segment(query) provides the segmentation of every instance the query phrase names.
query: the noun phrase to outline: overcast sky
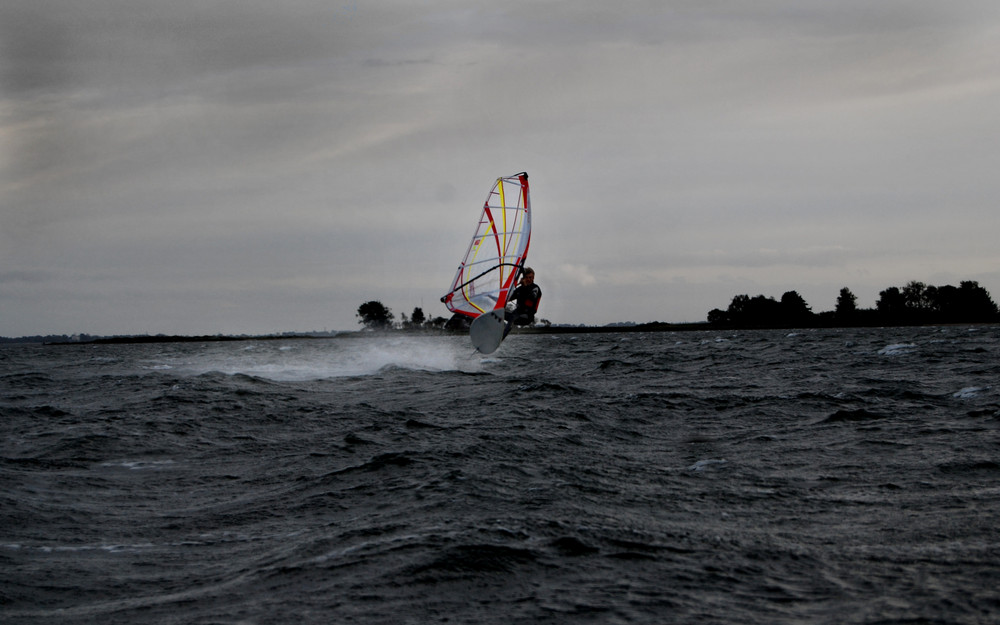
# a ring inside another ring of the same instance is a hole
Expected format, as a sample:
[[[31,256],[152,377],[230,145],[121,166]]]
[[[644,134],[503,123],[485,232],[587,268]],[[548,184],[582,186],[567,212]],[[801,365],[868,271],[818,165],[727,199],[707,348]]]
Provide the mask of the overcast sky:
[[[357,328],[356,308],[368,299],[380,300],[398,315],[419,306],[430,316],[449,316],[439,299],[451,282],[489,188],[497,177],[527,170],[531,178],[534,228],[529,260],[544,291],[540,316],[555,323],[702,321],[711,308],[726,308],[734,295],[800,293],[816,312],[833,309],[840,287],[851,288],[862,307],[874,306],[880,290],[916,279],[937,286],[975,279],[1000,301],[1000,1],[924,0],[657,0],[646,2],[232,0],[4,0],[0,5],[0,334],[256,333]]]

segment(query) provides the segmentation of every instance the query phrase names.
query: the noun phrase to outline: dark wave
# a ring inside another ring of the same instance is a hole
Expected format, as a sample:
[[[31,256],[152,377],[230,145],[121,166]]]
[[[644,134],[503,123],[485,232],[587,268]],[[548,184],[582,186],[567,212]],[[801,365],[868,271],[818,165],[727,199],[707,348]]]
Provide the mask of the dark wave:
[[[938,468],[942,473],[954,475],[1000,475],[1000,463],[990,460],[979,460],[981,461],[958,462],[951,462],[938,465]]]
[[[839,410],[832,414],[822,421],[822,423],[864,422],[880,421],[889,418],[889,416],[863,409],[858,409],[854,410]]]
[[[416,583],[435,583],[444,578],[473,575],[483,573],[513,573],[520,567],[532,564],[537,560],[536,554],[531,550],[500,545],[484,544],[472,544],[446,547],[441,554],[426,563],[411,567],[406,573],[415,577]]]
[[[561,335],[512,335],[491,358],[473,357],[463,337],[428,338],[397,358],[382,344],[368,363],[354,364],[367,348],[364,339],[250,346],[238,343],[92,346],[86,350],[36,347],[0,364],[0,621],[22,623],[267,623],[298,622],[613,623],[986,622],[1000,602],[996,520],[1000,514],[995,426],[1000,414],[996,375],[1000,354],[1000,330],[898,329]]]

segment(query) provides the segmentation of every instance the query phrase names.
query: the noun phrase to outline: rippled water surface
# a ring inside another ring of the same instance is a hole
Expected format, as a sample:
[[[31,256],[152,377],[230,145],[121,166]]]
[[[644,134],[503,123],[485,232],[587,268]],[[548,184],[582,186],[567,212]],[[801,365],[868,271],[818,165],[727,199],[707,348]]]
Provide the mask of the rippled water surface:
[[[431,336],[112,346],[7,346],[0,353],[0,623],[997,623],[1000,614],[1000,327],[513,336],[491,357],[474,356],[465,337]]]

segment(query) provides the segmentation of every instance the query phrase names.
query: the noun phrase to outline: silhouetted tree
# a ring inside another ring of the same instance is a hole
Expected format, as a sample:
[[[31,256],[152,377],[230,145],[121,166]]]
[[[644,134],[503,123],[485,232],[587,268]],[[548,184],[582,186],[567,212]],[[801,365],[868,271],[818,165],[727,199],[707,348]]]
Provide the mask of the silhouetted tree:
[[[373,300],[364,303],[358,308],[357,315],[361,324],[370,329],[387,329],[391,327],[394,316],[391,310],[378,301]]]
[[[846,286],[840,290],[837,300],[835,311],[835,318],[841,322],[849,322],[855,317],[857,312],[856,297]]]
[[[439,329],[443,329],[448,322],[448,319],[440,316],[437,316],[426,322],[430,327]]]
[[[918,281],[910,281],[905,285],[901,291],[902,298],[906,307],[912,310],[919,310],[929,308],[929,300],[927,290],[927,285]]]
[[[727,325],[729,322],[728,314],[720,309],[712,309],[707,316],[708,323],[715,325]]]
[[[450,330],[468,330],[471,324],[470,317],[456,313],[452,317],[445,322],[444,328]]]
[[[991,298],[987,290],[982,287],[975,281],[962,281],[956,295],[957,305],[964,312],[965,322],[991,322],[1000,321],[1000,308]]]
[[[887,324],[964,323],[990,322],[1000,320],[997,306],[992,300],[988,292],[973,281],[964,281],[959,288],[949,285],[939,287],[929,286],[917,281],[911,281],[901,290],[894,286],[881,292],[877,305],[880,321]]]
[[[783,294],[780,303],[781,308],[780,313],[780,319],[783,323],[781,325],[796,327],[801,327],[808,326],[812,324],[813,313],[803,297],[795,291],[790,291]]]
[[[771,297],[759,295],[753,297],[743,294],[735,296],[726,311],[714,309],[708,313],[707,321],[713,325],[755,328],[772,328],[796,326],[812,326],[815,322],[815,316],[803,298],[795,290],[784,293],[780,302]]]
[[[725,319],[727,324],[732,325],[739,325],[743,323],[747,315],[750,301],[750,296],[746,294],[740,294],[733,297],[725,312]]]
[[[421,307],[414,307],[411,317],[411,323],[416,327],[420,327],[424,325],[426,321],[426,317]]]
[[[905,314],[906,302],[899,288],[897,287],[890,287],[880,292],[876,305],[879,315],[885,320],[891,323],[904,318]]]
[[[901,294],[904,304],[904,310],[903,321],[907,323],[926,323],[933,320],[933,310],[932,303],[936,296],[937,287],[928,287],[925,283],[918,281],[910,281],[901,289]]]
[[[775,327],[781,325],[781,305],[772,297],[767,297],[760,295],[751,298],[747,295],[738,295],[733,299],[727,312],[728,322],[739,327],[750,327],[754,328]]]
[[[967,322],[971,323],[996,321],[1000,317],[997,306],[992,300],[988,292],[973,281],[963,281],[958,288],[948,285],[934,289],[931,305],[938,320],[944,323],[954,323]]]

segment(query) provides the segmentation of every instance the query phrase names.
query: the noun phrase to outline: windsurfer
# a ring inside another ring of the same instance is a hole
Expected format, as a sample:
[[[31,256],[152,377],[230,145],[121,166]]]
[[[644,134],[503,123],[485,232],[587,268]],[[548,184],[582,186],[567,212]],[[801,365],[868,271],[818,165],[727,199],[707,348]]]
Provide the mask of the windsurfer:
[[[508,298],[508,302],[505,314],[506,325],[503,336],[506,337],[515,325],[523,326],[532,323],[538,308],[542,294],[540,287],[534,283],[535,273],[531,267],[525,267],[520,281],[517,287]]]

